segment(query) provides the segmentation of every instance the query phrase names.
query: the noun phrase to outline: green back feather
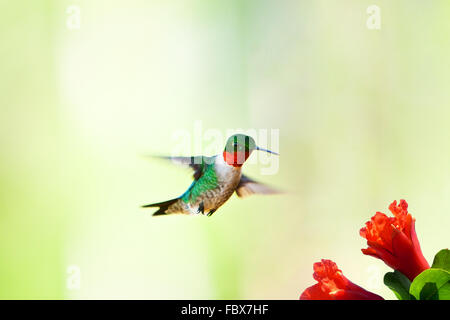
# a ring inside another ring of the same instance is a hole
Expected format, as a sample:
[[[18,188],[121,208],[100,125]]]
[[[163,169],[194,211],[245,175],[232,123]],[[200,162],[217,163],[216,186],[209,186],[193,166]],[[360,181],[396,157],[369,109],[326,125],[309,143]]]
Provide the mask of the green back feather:
[[[214,189],[218,187],[218,182],[214,167],[214,163],[208,164],[204,162],[202,164],[202,175],[195,181],[191,185],[187,191],[182,195],[181,199],[186,203],[195,203],[197,199],[200,195],[206,191]]]

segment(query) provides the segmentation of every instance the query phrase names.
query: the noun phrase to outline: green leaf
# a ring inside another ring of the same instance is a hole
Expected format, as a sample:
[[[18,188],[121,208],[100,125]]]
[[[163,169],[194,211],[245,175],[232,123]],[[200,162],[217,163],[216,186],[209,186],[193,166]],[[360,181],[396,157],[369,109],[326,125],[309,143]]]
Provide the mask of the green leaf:
[[[395,270],[394,272],[390,272],[386,273],[384,277],[384,281],[385,285],[389,287],[394,293],[399,300],[414,300],[414,297],[411,296],[409,292],[411,283],[409,279],[399,271]]]
[[[442,269],[446,271],[450,272],[450,250],[448,249],[443,249],[438,252],[434,258],[433,265],[432,263],[432,268],[438,269]]]
[[[446,300],[450,299],[450,272],[440,269],[433,269],[427,269],[417,276],[411,284],[409,291],[409,293],[417,299],[424,300]]]
[[[439,291],[436,285],[436,283],[429,282],[425,283],[425,284],[420,292],[420,300],[439,300]]]
[[[448,282],[440,288],[439,289],[439,300],[450,300],[450,282]]]

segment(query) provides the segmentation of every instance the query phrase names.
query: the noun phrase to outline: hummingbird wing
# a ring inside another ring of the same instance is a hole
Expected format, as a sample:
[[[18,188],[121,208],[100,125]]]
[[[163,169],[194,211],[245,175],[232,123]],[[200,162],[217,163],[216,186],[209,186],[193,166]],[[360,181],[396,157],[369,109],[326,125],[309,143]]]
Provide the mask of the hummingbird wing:
[[[270,187],[264,184],[257,182],[250,178],[244,175],[242,175],[239,183],[236,189],[236,194],[240,197],[245,197],[254,194],[277,194],[281,193],[280,191]]]
[[[183,166],[193,168],[194,172],[193,176],[195,180],[197,180],[203,175],[205,168],[206,170],[207,165],[213,162],[213,157],[200,156],[182,157],[159,156],[156,157],[159,158],[172,161],[175,164]]]

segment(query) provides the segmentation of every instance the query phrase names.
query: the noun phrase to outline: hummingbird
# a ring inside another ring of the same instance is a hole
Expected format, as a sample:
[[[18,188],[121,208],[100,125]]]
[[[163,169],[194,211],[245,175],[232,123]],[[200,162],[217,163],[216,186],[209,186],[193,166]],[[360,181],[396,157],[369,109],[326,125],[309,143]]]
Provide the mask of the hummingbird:
[[[152,214],[155,216],[177,214],[195,215],[200,214],[210,216],[220,207],[236,192],[238,197],[244,197],[253,194],[275,194],[280,192],[263,184],[259,183],[248,177],[242,174],[241,170],[244,163],[255,150],[267,152],[272,154],[279,155],[278,153],[258,147],[252,137],[242,134],[235,134],[228,138],[223,153],[211,157],[203,156],[181,157],[159,157],[170,160],[177,164],[188,166],[194,170],[194,180],[187,190],[179,197],[167,201],[141,206],[144,208],[154,207],[159,209]]]

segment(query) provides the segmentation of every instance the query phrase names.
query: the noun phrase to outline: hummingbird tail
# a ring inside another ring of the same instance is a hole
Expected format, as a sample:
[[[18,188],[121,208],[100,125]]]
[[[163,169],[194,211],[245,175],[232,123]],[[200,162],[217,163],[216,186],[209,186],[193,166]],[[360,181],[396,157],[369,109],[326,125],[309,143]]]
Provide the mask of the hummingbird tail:
[[[177,198],[158,203],[150,204],[142,206],[144,208],[155,207],[159,207],[159,208],[155,213],[154,211],[153,216],[165,215],[171,213],[173,213],[170,207],[175,204],[180,200],[180,198]]]

